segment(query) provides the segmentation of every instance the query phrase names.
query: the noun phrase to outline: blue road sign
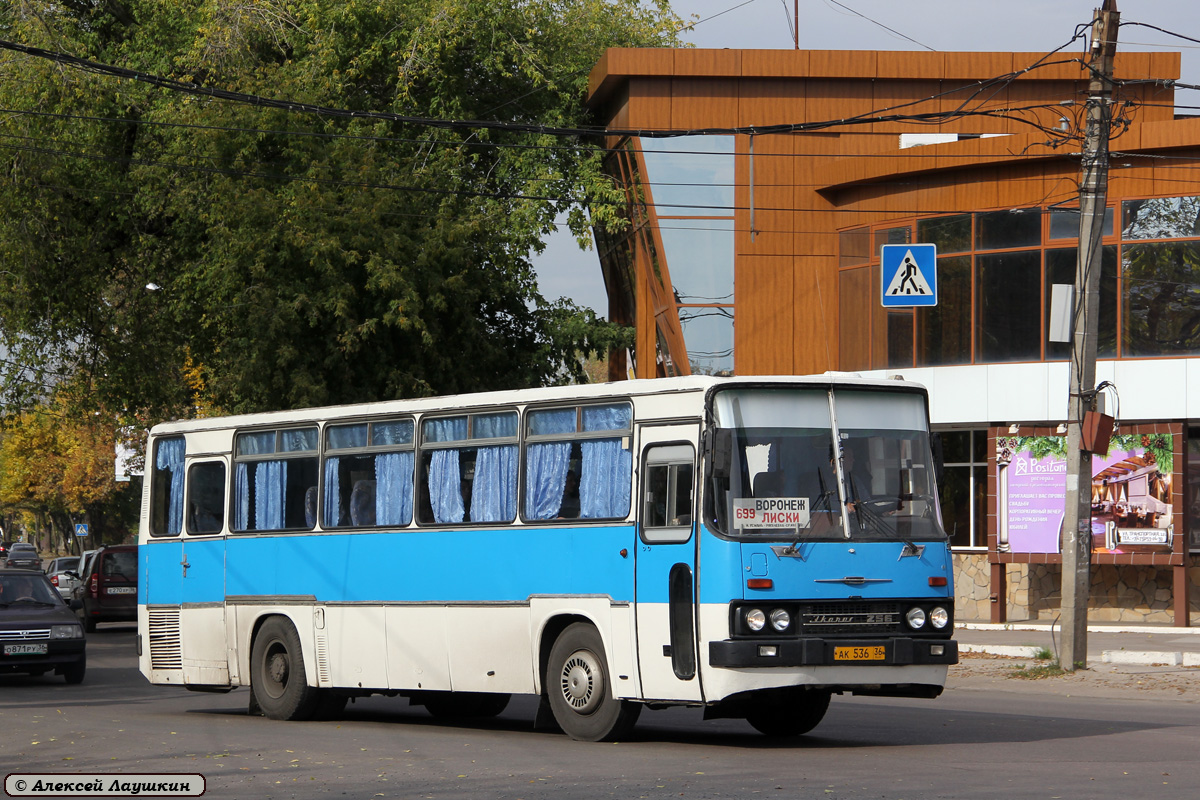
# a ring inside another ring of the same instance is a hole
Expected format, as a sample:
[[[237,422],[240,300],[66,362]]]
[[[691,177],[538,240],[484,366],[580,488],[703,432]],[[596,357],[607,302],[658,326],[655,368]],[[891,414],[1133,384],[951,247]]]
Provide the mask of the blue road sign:
[[[76,524],[74,527],[76,536],[87,536],[89,527],[88,524]]]
[[[935,244],[898,244],[881,246],[881,301],[883,306],[888,308],[919,307],[937,306],[936,249]]]

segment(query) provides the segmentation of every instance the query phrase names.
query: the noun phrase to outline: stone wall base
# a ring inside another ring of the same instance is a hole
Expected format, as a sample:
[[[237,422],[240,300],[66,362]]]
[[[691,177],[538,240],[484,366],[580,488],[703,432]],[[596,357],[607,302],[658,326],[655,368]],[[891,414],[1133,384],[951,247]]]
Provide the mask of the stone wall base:
[[[1172,569],[1143,566],[1092,565],[1088,619],[1092,622],[1119,622],[1133,624],[1174,624],[1172,609]],[[1061,615],[1061,566],[1041,564],[1007,564],[1007,590],[1005,599],[1008,622],[1034,621],[1051,623]],[[992,612],[989,561],[986,553],[955,553],[954,557],[955,619],[959,621],[990,621]],[[1190,600],[1190,621],[1193,626],[1200,625],[1200,565],[1200,557],[1191,556],[1189,570],[1189,584],[1193,587]]]

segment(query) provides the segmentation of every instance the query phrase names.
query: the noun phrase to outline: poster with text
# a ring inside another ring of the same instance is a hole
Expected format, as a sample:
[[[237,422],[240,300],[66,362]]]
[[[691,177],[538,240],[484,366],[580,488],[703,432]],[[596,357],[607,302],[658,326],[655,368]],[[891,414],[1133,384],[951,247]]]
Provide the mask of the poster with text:
[[[1124,540],[1149,544],[1171,540],[1162,531],[1171,525],[1171,476],[1174,459],[1171,434],[1131,434],[1113,436],[1108,453],[1092,455],[1090,488],[1093,542],[1093,552],[1123,552],[1105,537],[1109,523],[1124,532]],[[1061,553],[1065,504],[1067,466],[1064,436],[1014,437],[997,438],[998,548],[1001,552],[1026,553]]]

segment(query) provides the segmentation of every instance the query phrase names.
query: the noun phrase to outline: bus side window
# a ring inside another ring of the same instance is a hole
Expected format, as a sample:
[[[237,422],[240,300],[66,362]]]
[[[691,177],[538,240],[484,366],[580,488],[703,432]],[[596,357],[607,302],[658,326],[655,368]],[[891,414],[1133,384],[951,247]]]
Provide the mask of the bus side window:
[[[521,513],[527,521],[625,518],[629,514],[632,455],[630,448],[631,408],[623,403],[530,410],[527,415],[527,442],[524,449],[524,494]]]
[[[181,533],[183,526],[183,501],[185,441],[183,436],[159,438],[154,445],[154,457],[151,475],[150,533],[155,536],[174,536]]]
[[[226,472],[224,462],[210,461],[192,465],[188,471],[188,485],[187,490],[189,513],[188,511],[187,530],[189,534],[209,534],[222,532],[224,521]]]
[[[449,524],[465,522],[486,523],[507,523],[515,519],[517,488],[517,433],[518,417],[515,410],[422,420],[422,461],[423,495],[419,520],[424,523]]]

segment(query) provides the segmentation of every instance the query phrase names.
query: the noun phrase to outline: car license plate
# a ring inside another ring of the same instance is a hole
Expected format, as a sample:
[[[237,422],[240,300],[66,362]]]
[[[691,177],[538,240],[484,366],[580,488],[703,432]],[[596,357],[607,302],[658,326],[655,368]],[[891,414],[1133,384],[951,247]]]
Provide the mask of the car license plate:
[[[136,594],[136,587],[113,587],[107,589],[107,594],[113,595],[118,594]]]
[[[834,661],[884,661],[886,650],[885,646],[880,645],[878,646],[852,647],[834,647]]]
[[[3,649],[4,655],[8,656],[13,655],[47,655],[49,646],[45,643],[23,643],[21,644],[5,644]]]

